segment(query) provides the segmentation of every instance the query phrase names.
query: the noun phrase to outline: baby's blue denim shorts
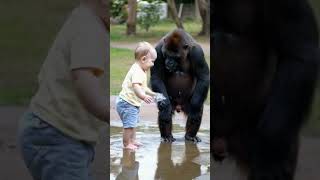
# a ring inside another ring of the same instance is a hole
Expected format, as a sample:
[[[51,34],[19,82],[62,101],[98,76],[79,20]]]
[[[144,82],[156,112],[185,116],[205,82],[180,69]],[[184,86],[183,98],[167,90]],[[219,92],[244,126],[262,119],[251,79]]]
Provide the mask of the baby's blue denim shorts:
[[[34,113],[27,111],[20,122],[19,131],[19,146],[25,163],[34,180],[38,180],[42,179],[49,180],[91,180],[92,178],[90,169],[90,165],[92,164],[95,152],[93,145],[74,139],[64,134],[57,129],[46,122]]]
[[[136,127],[138,122],[139,122],[139,107],[131,104],[119,97],[118,97],[116,101],[116,109],[121,119],[123,124],[123,128],[134,128]]]

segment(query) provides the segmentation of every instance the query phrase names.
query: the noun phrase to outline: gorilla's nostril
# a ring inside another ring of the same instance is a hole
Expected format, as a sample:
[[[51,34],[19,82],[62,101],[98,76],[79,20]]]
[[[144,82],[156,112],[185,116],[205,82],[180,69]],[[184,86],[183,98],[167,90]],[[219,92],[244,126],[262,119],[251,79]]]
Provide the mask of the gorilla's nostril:
[[[183,110],[182,109],[181,105],[177,105],[175,108],[178,113],[179,113]]]

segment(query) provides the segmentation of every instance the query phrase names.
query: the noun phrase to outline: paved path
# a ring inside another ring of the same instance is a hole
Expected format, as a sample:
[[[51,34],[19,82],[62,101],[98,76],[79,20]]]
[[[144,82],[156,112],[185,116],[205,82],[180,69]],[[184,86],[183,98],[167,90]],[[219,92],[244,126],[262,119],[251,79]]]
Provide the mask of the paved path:
[[[127,43],[119,42],[121,43],[115,42],[111,42],[111,47],[118,48],[122,48],[134,50],[137,44],[135,43],[129,43],[125,42]],[[210,56],[210,44],[208,43],[200,43],[201,47],[202,47],[205,54],[205,55]],[[149,42],[154,45],[157,43],[155,42]]]
[[[17,147],[16,144],[18,120],[26,109],[26,107],[8,106],[2,106],[0,109],[0,167],[1,171],[0,176],[0,180],[31,180],[30,176],[27,171],[24,165]],[[301,148],[299,158],[299,164],[297,170],[296,180],[319,180],[320,174],[320,138],[303,137],[301,140]],[[107,173],[108,169],[106,164],[109,164],[108,154],[109,154],[107,145],[109,142],[108,136],[109,132],[107,129],[102,141],[97,146],[96,158],[93,167],[93,173],[97,180],[105,180],[109,175]],[[212,164],[211,176],[213,176],[215,180],[233,180],[232,177],[235,173],[234,167],[230,161],[221,165],[217,164]],[[149,105],[145,105],[141,112],[142,120],[146,120],[156,122],[157,110],[155,103]],[[209,106],[205,106],[203,122],[201,128],[206,129],[210,127],[210,121],[209,114],[210,108]],[[111,103],[111,112],[110,116],[112,121],[117,121],[118,119],[117,115],[114,109],[114,96],[110,97]],[[184,124],[185,120],[174,120],[179,123]]]
[[[0,106],[0,162],[0,180],[32,180],[23,162],[19,149],[16,144],[17,140],[17,134],[18,120],[23,114],[26,110],[26,107],[14,106]],[[107,144],[109,144],[109,139],[107,136],[109,133],[109,131],[105,129],[104,137],[101,137],[101,142],[97,146],[96,150],[95,159],[92,169],[93,169],[93,177],[97,180],[105,180],[109,177],[107,165],[105,164],[109,163],[108,153],[109,155]]]
[[[295,180],[319,180],[320,178],[320,139],[318,138],[303,137],[302,139],[301,137],[301,147],[300,149],[298,165]],[[234,164],[230,161],[227,161],[222,164],[218,163],[213,164],[213,168],[212,169],[211,174],[214,178],[214,180],[240,180],[239,177],[239,173],[236,169]]]
[[[150,103],[152,104],[143,104],[140,111],[140,119],[143,121],[148,121],[151,123],[157,123],[157,119],[158,111],[157,107],[155,103]],[[205,129],[209,130],[210,126],[210,106],[208,105],[204,105],[203,118],[202,117],[201,129]],[[120,123],[120,119],[115,109],[115,102],[116,96],[111,96],[110,99],[110,118],[112,124],[114,122],[118,124]],[[173,123],[176,124],[180,125],[184,127],[186,122],[186,118],[184,117],[183,113],[179,113],[174,116],[174,118]]]

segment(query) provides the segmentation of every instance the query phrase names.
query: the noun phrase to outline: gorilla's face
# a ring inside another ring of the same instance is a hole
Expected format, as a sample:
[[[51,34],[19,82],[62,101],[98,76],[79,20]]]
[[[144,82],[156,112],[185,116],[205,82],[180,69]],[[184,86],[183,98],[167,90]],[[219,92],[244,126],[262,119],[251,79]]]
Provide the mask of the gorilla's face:
[[[173,32],[172,35],[168,36],[169,37],[164,38],[164,45],[162,48],[162,55],[163,53],[165,59],[165,63],[166,69],[170,72],[174,72],[178,70],[178,66],[183,62],[186,60],[189,50],[190,45],[184,40],[186,38],[181,37],[181,35]]]
[[[165,65],[166,69],[170,72],[175,72],[177,70],[179,62],[181,58],[179,54],[175,53],[172,52],[165,48],[165,47],[164,45],[162,50],[165,57]]]

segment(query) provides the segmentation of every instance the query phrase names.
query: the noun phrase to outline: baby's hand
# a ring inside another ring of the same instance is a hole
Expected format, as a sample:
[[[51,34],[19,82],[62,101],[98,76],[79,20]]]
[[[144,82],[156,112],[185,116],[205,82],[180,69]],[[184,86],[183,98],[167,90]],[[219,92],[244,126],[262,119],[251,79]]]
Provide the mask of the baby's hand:
[[[153,102],[153,97],[149,96],[150,95],[145,95],[144,99],[142,100],[148,104],[151,104],[149,103]]]

